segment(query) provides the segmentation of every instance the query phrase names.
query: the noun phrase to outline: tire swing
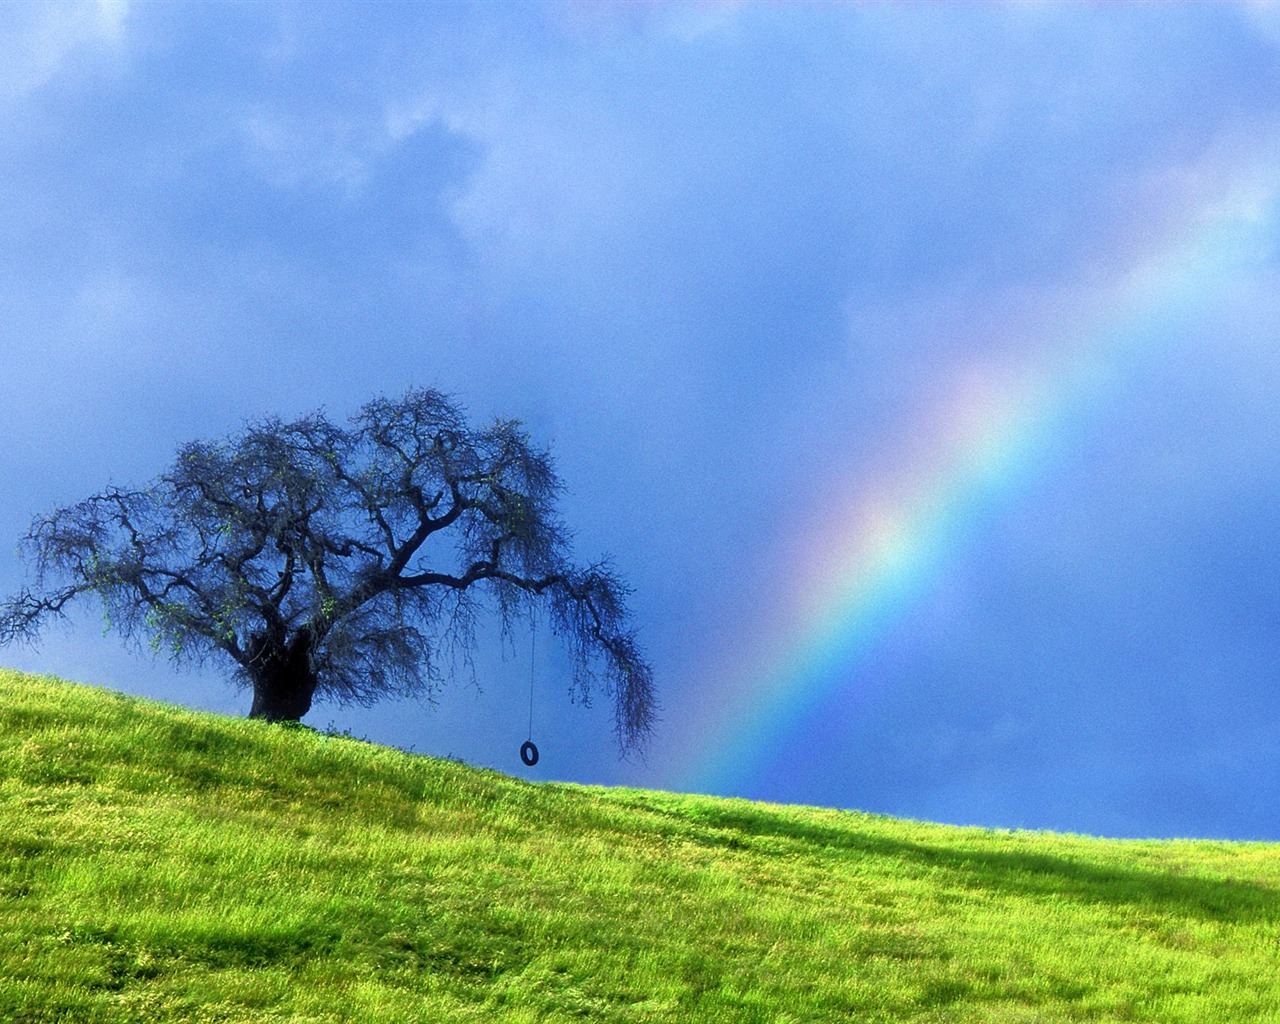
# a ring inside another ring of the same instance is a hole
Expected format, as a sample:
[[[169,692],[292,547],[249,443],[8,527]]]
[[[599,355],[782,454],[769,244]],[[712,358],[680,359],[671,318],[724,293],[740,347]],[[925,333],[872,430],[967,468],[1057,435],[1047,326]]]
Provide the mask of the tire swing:
[[[520,758],[524,765],[528,767],[536,766],[539,760],[539,751],[532,739],[535,670],[536,664],[536,619],[534,619],[531,630],[531,658],[528,739],[520,746]]]

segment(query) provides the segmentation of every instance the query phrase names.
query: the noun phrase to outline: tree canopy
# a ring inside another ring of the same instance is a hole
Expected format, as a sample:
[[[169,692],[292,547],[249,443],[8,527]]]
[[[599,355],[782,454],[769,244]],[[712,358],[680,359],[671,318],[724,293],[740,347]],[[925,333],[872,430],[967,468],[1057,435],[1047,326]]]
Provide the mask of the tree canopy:
[[[100,598],[111,629],[185,664],[221,660],[253,694],[251,716],[297,721],[317,698],[367,705],[389,696],[428,696],[447,680],[446,663],[474,646],[477,614],[488,609],[500,617],[504,630],[537,608],[545,608],[572,658],[574,696],[587,701],[600,684],[613,700],[615,731],[623,753],[641,747],[653,728],[656,707],[651,669],[639,649],[626,605],[627,587],[606,560],[579,566],[570,559],[569,536],[555,506],[562,488],[548,451],[534,446],[520,424],[509,419],[474,428],[448,395],[418,388],[397,399],[376,398],[342,427],[319,412],[295,420],[263,419],[224,440],[183,444],[172,466],[143,489],[108,488],[80,502],[35,518],[22,544],[35,580],[0,608],[0,643],[36,639],[45,620],[62,616],[68,603],[87,594]]]

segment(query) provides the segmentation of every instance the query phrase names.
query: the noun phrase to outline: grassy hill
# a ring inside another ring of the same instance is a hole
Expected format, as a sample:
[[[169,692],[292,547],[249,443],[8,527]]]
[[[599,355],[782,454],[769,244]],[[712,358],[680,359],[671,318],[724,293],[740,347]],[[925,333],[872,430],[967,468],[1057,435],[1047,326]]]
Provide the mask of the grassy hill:
[[[1138,842],[947,827],[852,813],[630,790],[525,783],[496,773],[317,733],[200,713],[0,669],[0,1021],[371,1021],[1154,1021],[1280,1021],[1280,845],[1199,842]]]

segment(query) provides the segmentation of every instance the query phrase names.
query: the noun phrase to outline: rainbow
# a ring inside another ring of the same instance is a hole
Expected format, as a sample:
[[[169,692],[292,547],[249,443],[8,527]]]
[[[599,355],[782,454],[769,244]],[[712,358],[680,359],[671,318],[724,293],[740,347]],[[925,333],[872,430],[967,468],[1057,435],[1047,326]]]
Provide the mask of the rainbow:
[[[771,758],[778,742],[837,698],[844,699],[857,670],[982,525],[1045,472],[1074,431],[1104,410],[1123,386],[1161,354],[1177,326],[1220,298],[1268,252],[1277,222],[1276,188],[1253,183],[1198,206],[1104,281],[1079,290],[1069,309],[1046,310],[1017,356],[1002,365],[970,366],[951,383],[952,403],[934,419],[928,444],[916,446],[914,463],[881,469],[879,480],[856,474],[840,507],[810,542],[796,572],[800,582],[766,632],[769,637],[742,656],[749,661],[718,670],[699,703],[705,710],[681,729],[683,749],[691,751],[670,775],[669,789],[748,795],[754,767]]]

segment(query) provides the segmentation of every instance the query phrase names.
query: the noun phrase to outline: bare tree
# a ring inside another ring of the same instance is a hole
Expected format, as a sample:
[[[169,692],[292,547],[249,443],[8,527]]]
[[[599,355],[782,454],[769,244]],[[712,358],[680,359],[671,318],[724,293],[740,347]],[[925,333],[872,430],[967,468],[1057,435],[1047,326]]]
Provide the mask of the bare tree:
[[[544,606],[573,659],[575,694],[586,701],[600,681],[613,701],[617,739],[624,753],[642,746],[655,720],[652,673],[628,624],[627,588],[605,562],[576,567],[568,556],[568,536],[555,507],[561,487],[548,452],[535,446],[514,420],[474,429],[448,397],[434,390],[411,390],[398,400],[374,399],[343,428],[318,413],[290,422],[268,418],[223,441],[185,444],[171,469],[141,491],[115,487],[35,519],[23,542],[36,582],[0,607],[0,644],[37,638],[41,625],[81,595],[97,595],[114,630],[186,664],[229,658],[238,680],[253,689],[251,717],[298,721],[317,698],[368,705],[388,696],[430,695],[445,679],[442,657],[450,645],[470,651],[478,611],[493,609],[506,629],[537,606]]]

